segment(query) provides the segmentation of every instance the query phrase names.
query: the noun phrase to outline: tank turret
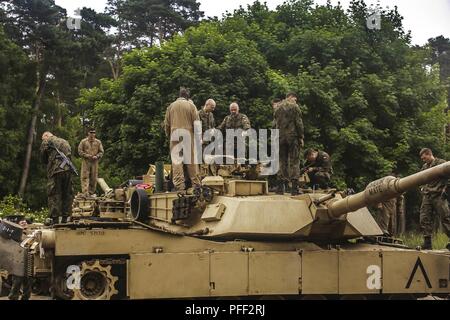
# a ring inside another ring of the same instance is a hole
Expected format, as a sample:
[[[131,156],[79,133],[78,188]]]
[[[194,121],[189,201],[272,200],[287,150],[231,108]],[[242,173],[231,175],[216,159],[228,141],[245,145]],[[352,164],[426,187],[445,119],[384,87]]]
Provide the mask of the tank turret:
[[[203,180],[203,190],[199,190],[192,195],[178,195],[171,193],[149,195],[142,193],[138,200],[146,204],[135,208],[144,208],[145,212],[134,213],[134,217],[146,217],[148,223],[167,231],[213,239],[229,240],[234,239],[255,239],[262,240],[285,239],[334,240],[384,235],[382,231],[366,207],[397,197],[409,189],[428,183],[441,177],[450,175],[450,161],[404,178],[385,177],[369,184],[365,191],[345,197],[338,191],[318,191],[297,196],[275,195],[268,192],[267,182],[261,181],[229,180],[218,177],[208,177]],[[207,199],[201,199],[206,187],[209,191]],[[167,210],[161,211],[163,202]]]

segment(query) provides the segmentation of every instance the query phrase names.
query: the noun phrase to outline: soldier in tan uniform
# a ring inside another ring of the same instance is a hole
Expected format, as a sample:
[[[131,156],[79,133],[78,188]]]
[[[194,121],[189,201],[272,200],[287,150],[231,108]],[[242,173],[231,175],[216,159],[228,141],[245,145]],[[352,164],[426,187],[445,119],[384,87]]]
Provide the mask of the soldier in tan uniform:
[[[82,193],[87,195],[90,194],[95,194],[97,182],[98,174],[98,164],[104,153],[102,142],[98,139],[96,139],[96,134],[95,129],[91,129],[88,134],[88,137],[82,140],[79,145],[78,150],[79,155],[82,159],[81,176],[81,183]]]
[[[198,175],[198,166],[194,162],[194,121],[200,121],[196,107],[189,99],[189,93],[186,88],[181,88],[180,91],[179,98],[168,107],[166,112],[164,124],[166,136],[170,139],[173,133],[177,129],[184,129],[190,132],[191,140],[191,148],[190,163],[185,163],[177,164],[172,157],[172,167],[173,183],[177,191],[181,191],[186,189],[185,178],[183,167],[184,165],[186,168],[187,177],[191,180],[193,186],[200,186],[200,181]],[[170,141],[170,148],[171,152],[174,147],[178,145],[179,141]]]

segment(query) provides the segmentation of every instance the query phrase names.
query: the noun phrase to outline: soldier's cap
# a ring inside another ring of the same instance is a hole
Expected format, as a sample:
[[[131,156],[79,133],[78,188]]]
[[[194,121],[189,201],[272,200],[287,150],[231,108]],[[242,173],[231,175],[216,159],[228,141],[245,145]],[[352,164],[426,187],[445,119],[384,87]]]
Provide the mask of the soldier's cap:
[[[419,156],[421,156],[425,153],[428,154],[432,154],[432,150],[429,148],[422,148],[419,153]]]
[[[311,148],[307,149],[304,153],[304,156],[305,158],[314,152],[318,152],[319,150],[315,148]]]
[[[289,92],[286,94],[286,98],[288,98],[292,96],[293,97],[297,98],[298,100],[298,97],[296,93],[294,92]]]

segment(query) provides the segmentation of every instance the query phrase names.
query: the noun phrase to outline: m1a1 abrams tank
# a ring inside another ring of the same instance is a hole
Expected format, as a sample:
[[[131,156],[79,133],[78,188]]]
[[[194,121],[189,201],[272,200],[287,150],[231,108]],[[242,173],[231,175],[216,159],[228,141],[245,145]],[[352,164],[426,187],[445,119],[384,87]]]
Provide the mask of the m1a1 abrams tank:
[[[97,220],[84,219],[36,231],[20,244],[11,239],[0,238],[0,267],[14,273],[51,279],[53,297],[67,299],[155,299],[159,298],[232,297],[321,299],[330,298],[415,298],[429,294],[447,296],[450,292],[449,282],[450,252],[446,251],[411,249],[392,239],[386,238],[365,206],[381,202],[444,175],[450,175],[450,162],[401,179],[387,177],[370,183],[365,191],[343,198],[339,193],[310,193],[297,196],[269,194],[266,181],[223,179],[220,175],[203,178],[201,187],[188,194],[136,189],[131,198],[131,215],[115,219]],[[161,181],[157,173],[156,182]]]

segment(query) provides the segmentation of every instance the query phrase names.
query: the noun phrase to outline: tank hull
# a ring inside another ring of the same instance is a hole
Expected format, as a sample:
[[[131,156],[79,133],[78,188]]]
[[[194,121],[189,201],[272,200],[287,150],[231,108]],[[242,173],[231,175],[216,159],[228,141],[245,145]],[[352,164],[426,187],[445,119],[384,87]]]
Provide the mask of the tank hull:
[[[421,251],[386,245],[364,243],[326,244],[298,241],[263,242],[259,241],[231,241],[221,242],[139,229],[103,230],[55,230],[54,259],[60,266],[59,270],[65,270],[71,264],[80,264],[85,258],[94,259],[123,259],[122,267],[122,290],[120,297],[127,299],[155,299],[260,296],[288,296],[300,298],[313,295],[342,297],[350,295],[377,296],[391,296],[401,295],[422,296],[430,294],[449,295],[450,291],[449,283],[450,255],[448,251]]]

